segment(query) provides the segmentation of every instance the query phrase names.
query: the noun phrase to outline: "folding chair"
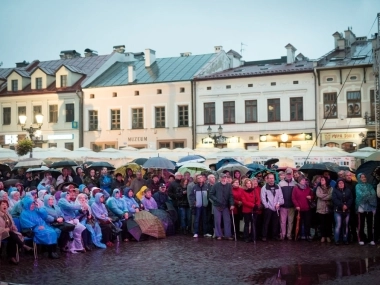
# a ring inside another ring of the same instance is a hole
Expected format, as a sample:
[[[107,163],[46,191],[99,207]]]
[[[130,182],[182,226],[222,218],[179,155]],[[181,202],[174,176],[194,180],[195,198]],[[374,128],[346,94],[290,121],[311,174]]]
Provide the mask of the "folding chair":
[[[38,258],[37,250],[37,246],[33,238],[28,237],[24,236],[24,241],[32,241],[33,245],[34,256],[35,260]],[[15,216],[13,219],[16,226],[19,232],[21,233],[21,226],[19,218],[15,218]],[[19,255],[18,252],[18,246],[17,244],[17,248],[16,259],[18,260]]]

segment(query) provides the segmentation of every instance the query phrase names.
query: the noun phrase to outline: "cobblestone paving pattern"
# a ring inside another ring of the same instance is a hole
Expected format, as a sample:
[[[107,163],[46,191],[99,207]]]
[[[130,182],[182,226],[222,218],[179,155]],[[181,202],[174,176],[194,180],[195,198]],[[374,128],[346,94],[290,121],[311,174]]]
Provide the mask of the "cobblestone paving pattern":
[[[86,253],[68,254],[63,255],[60,260],[51,260],[39,252],[39,258],[35,263],[32,255],[22,255],[19,266],[10,265],[3,257],[0,262],[0,280],[4,282],[11,282],[25,284],[99,284],[103,285],[114,284],[288,284],[376,284],[380,284],[380,250],[375,246],[361,246],[356,245],[338,246],[327,244],[288,241],[280,242],[269,241],[265,243],[259,241],[257,244],[231,241],[220,241],[204,238],[195,239],[189,236],[171,236],[166,239],[137,242],[121,243],[113,248],[104,250],[98,249]]]

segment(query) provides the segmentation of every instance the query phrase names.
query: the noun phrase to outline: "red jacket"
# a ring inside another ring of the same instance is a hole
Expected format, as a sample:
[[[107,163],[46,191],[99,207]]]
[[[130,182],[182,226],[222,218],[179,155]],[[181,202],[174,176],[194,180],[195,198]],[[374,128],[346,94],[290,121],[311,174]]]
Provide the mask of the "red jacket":
[[[307,186],[305,186],[305,189],[303,189],[299,188],[298,184],[295,186],[294,186],[292,194],[292,200],[295,208],[296,207],[300,207],[300,211],[306,211],[310,210],[308,199],[305,197],[310,195],[313,200],[313,191]]]
[[[238,214],[238,206],[239,202],[242,202],[242,192],[244,192],[244,189],[240,188],[241,187],[235,188],[232,187],[232,193],[234,201],[234,205],[235,207],[233,211],[233,214],[236,215]]]
[[[260,195],[257,195],[255,189],[248,189],[242,191],[242,212],[245,213],[252,213],[254,206],[257,206],[257,209],[260,205]]]

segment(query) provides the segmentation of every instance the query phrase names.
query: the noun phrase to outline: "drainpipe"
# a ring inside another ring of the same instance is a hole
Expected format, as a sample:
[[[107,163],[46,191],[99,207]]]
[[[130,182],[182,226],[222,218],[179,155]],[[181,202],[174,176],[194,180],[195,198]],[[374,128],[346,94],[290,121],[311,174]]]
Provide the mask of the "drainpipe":
[[[79,147],[83,147],[83,131],[84,133],[83,126],[83,107],[84,109],[83,102],[83,91],[80,89],[76,91],[76,94],[79,100],[79,137]]]
[[[317,87],[318,82],[317,78],[318,76],[318,72],[315,67],[314,70],[314,82],[315,102],[315,118],[316,122],[315,127],[315,132],[316,136],[315,141],[315,146],[319,146],[317,145],[318,141],[318,137],[319,139],[319,144],[320,146],[322,142],[322,138],[319,132],[319,125],[318,106],[318,100]]]
[[[194,80],[191,80],[191,92],[192,116],[192,149],[195,149],[196,143],[196,118],[195,120],[196,111],[195,113],[196,107],[196,84]]]

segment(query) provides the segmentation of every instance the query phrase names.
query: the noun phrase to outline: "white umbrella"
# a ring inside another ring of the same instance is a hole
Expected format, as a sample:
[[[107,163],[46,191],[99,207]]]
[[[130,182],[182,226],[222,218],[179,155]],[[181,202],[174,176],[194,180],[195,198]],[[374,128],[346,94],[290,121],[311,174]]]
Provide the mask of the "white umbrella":
[[[45,163],[40,159],[32,158],[26,158],[28,159],[21,160],[14,166],[17,167],[30,167],[28,168],[35,167],[39,167]]]

